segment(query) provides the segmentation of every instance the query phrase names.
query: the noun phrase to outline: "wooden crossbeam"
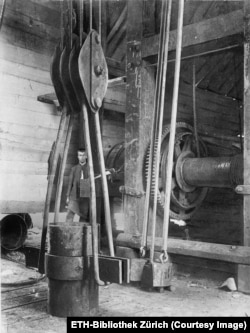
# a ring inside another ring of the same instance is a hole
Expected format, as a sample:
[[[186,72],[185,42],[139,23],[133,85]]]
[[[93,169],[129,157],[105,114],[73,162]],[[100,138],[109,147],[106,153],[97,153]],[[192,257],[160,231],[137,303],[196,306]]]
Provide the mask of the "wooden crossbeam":
[[[176,254],[186,256],[216,260],[228,262],[237,264],[250,265],[250,247],[244,246],[225,245],[223,244],[210,243],[198,241],[191,241],[179,239],[170,238],[168,242],[168,252],[172,254]],[[140,237],[134,237],[131,235],[126,233],[122,233],[117,236],[116,241],[116,246],[130,247],[135,249],[139,249],[141,245]],[[156,237],[155,244],[155,251],[161,251],[162,242],[162,238]],[[148,237],[148,247],[150,247],[151,241],[151,237]]]
[[[107,37],[107,43],[109,43],[120,28],[123,22],[126,18],[127,12],[127,6],[125,6],[121,14],[117,20],[115,24],[112,28],[110,32]]]
[[[112,58],[106,57],[106,59],[108,67],[109,74],[114,76],[116,77],[120,77],[125,75],[125,66],[121,62],[116,60]]]
[[[125,84],[124,77],[119,77],[121,78],[117,78],[114,80],[109,80],[107,92],[104,99],[104,109],[106,109],[116,111],[121,113],[125,113],[126,107],[126,99]],[[50,104],[54,104],[58,106],[59,104],[55,92],[47,94],[39,95],[37,98],[38,101]]]
[[[223,38],[243,33],[243,10],[236,10],[228,14],[222,15],[196,23],[185,26],[183,30],[183,48]],[[142,57],[144,58],[156,55],[158,53],[159,43],[159,35],[155,35],[150,37],[144,38],[142,41]],[[169,51],[175,50],[176,46],[176,30],[170,32],[169,47]]]
[[[112,55],[112,57],[114,57],[114,53],[120,48],[122,41],[123,43],[125,32],[126,34],[126,22],[122,22],[124,23],[119,27],[119,29],[116,33],[116,34],[112,40],[112,41],[107,44],[107,54],[108,56]]]

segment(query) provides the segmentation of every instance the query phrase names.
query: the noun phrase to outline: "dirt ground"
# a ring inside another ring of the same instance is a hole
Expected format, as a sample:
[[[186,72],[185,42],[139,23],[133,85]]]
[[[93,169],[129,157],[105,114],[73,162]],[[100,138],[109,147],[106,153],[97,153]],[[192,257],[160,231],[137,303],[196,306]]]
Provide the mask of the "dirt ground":
[[[190,316],[209,317],[214,316],[233,317],[238,316],[243,317],[250,316],[250,296],[239,292],[237,290],[229,291],[228,288],[220,288],[217,282],[204,279],[194,279],[189,275],[182,275],[178,274],[173,276],[172,285],[173,291],[165,290],[161,293],[158,291],[146,291],[141,289],[139,283],[126,285],[111,284],[100,288],[99,293],[99,307],[98,316],[103,317],[151,317],[155,316],[162,317],[183,317]],[[66,319],[53,317],[47,313],[47,283],[45,279],[35,284],[23,287],[19,286],[18,283],[28,280],[32,282],[41,276],[36,270],[25,267],[25,265],[4,259],[1,262],[1,305],[2,327],[1,333],[25,333],[34,332],[57,333],[62,333],[66,332]]]

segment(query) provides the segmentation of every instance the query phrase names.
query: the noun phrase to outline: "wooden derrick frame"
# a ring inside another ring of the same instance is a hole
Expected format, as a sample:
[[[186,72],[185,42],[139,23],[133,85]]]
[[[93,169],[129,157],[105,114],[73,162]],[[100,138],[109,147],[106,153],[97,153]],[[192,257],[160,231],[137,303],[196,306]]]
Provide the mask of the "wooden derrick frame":
[[[142,189],[143,184],[139,174],[143,168],[141,153],[147,141],[147,134],[150,130],[150,126],[141,115],[149,116],[151,107],[148,94],[151,88],[151,100],[154,89],[154,81],[152,67],[144,66],[148,58],[157,55],[159,35],[142,38],[143,23],[143,0],[128,2],[127,43],[127,83],[126,92],[127,96],[126,103],[125,144],[127,148],[131,142],[136,142],[135,148],[127,150],[125,154],[125,186],[131,186],[138,190]],[[244,132],[245,136],[244,151],[244,185],[248,185],[247,181],[250,177],[250,135],[248,135],[250,126],[250,9],[249,0],[244,0],[244,12],[239,10],[194,24],[184,27],[183,36],[185,50],[184,56],[194,56],[199,52],[198,48],[201,43],[209,42],[209,52],[215,52],[221,47],[218,39],[223,41],[223,47],[234,47],[242,43],[242,36],[244,30]],[[242,236],[242,246],[234,246],[185,240],[170,239],[168,250],[170,254],[209,259],[209,260],[229,263],[236,265],[236,276],[239,291],[250,292],[250,196],[245,194],[244,198]],[[118,235],[116,242],[117,246],[136,249],[140,249],[140,236],[142,225],[143,198],[132,198],[124,196],[124,207],[125,219],[124,234]],[[176,44],[176,31],[171,31],[169,51],[174,51]],[[138,73],[142,75],[140,96],[136,96],[136,88]],[[235,35],[241,36],[239,43],[235,43]],[[199,31],[206,31],[205,35],[199,35]],[[133,58],[137,51],[136,62]],[[160,248],[161,241],[159,240],[158,252]],[[202,52],[206,51],[202,45]],[[228,42],[224,40],[228,37]]]

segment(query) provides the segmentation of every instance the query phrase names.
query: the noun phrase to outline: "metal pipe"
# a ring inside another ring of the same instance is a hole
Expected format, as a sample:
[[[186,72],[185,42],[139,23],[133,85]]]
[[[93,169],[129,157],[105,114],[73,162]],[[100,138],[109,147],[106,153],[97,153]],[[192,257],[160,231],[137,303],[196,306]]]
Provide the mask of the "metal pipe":
[[[108,240],[109,246],[110,256],[114,258],[114,249],[112,231],[111,216],[110,211],[109,194],[107,180],[105,170],[105,162],[104,162],[102,142],[100,124],[99,116],[99,112],[95,112],[95,118],[96,136],[98,148],[98,156],[100,168],[102,185],[103,193],[104,206],[105,216],[105,221]]]
[[[63,155],[62,160],[60,166],[58,178],[57,186],[55,203],[55,207],[54,212],[55,210],[54,218],[54,222],[56,225],[59,221],[59,215],[60,209],[61,199],[63,184],[64,173],[65,171],[68,154],[71,137],[74,123],[74,117],[71,113],[68,117],[67,132],[63,150]]]
[[[174,81],[173,98],[172,102],[171,123],[169,143],[168,159],[167,168],[167,177],[165,187],[165,200],[164,207],[163,230],[163,240],[162,251],[166,253],[167,249],[168,231],[168,227],[170,211],[171,186],[172,180],[173,158],[174,154],[174,150],[176,127],[177,113],[178,101],[179,83],[180,73],[181,55],[182,39],[183,27],[184,5],[184,0],[179,0],[178,21],[177,34],[176,53],[175,72]]]
[[[182,180],[187,184],[191,186],[200,187],[232,188],[236,187],[238,185],[243,184],[243,155],[236,155],[234,156],[215,157],[193,158],[189,158],[185,159],[180,167]]]
[[[155,140],[156,144],[155,165],[155,172],[157,176],[159,173],[160,161],[161,139],[163,122],[164,106],[166,83],[167,64],[168,56],[169,37],[172,2],[172,0],[169,0],[165,9],[163,6],[163,10],[166,12],[163,18],[162,44],[159,45],[162,49],[160,53],[160,59],[159,63],[160,67],[158,69],[160,72],[159,81],[160,79],[159,85],[158,96],[155,97],[159,100],[157,105],[158,109],[158,114],[156,136]],[[153,215],[152,218],[152,241],[150,255],[151,262],[153,262],[154,256],[154,249],[155,229],[156,225],[157,205],[157,198],[159,177],[156,177],[154,187]]]
[[[200,151],[199,142],[198,131],[197,124],[198,126],[197,117],[196,100],[196,69],[195,62],[194,60],[193,67],[193,82],[192,86],[193,94],[193,116],[194,134],[195,142],[196,144],[197,156],[200,157]]]
[[[49,212],[50,204],[52,196],[53,186],[59,156],[60,152],[60,145],[62,141],[63,136],[67,118],[66,117],[67,107],[63,107],[62,113],[61,115],[59,127],[56,140],[54,149],[52,157],[52,162],[51,171],[49,175],[48,176],[48,184],[45,202],[45,204],[43,216],[43,224],[41,241],[41,245],[39,255],[38,270],[40,273],[44,273],[44,264],[45,246],[46,242],[47,230],[49,218]]]
[[[220,48],[208,51],[206,51],[181,57],[181,60],[185,60],[197,58],[208,55],[221,52],[230,50],[236,48],[243,47],[243,43],[237,43],[232,45]],[[157,63],[151,63],[153,64],[148,64],[142,67],[148,68],[147,67],[157,66]],[[168,62],[175,62],[175,58],[171,59],[169,59]]]
[[[98,250],[98,233],[97,224],[96,201],[96,192],[94,174],[94,169],[92,152],[91,145],[89,127],[89,123],[87,106],[83,103],[82,108],[84,127],[85,142],[87,151],[88,161],[88,166],[90,182],[90,218],[92,229],[92,244],[93,250],[94,268],[95,280],[98,285],[104,285],[104,282],[100,280],[99,273]]]

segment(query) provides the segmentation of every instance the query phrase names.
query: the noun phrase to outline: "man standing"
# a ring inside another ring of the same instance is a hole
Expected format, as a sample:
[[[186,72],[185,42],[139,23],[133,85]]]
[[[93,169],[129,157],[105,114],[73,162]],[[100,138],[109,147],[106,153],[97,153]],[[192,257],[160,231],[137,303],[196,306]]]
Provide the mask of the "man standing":
[[[68,206],[67,214],[66,218],[66,222],[70,223],[73,222],[74,216],[76,214],[80,216],[80,221],[88,221],[89,205],[89,198],[85,198],[80,197],[80,180],[87,180],[89,177],[87,162],[87,154],[85,149],[79,148],[77,154],[79,163],[72,168],[69,178],[69,182],[68,186],[66,203]]]

